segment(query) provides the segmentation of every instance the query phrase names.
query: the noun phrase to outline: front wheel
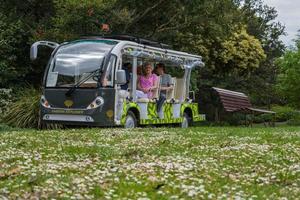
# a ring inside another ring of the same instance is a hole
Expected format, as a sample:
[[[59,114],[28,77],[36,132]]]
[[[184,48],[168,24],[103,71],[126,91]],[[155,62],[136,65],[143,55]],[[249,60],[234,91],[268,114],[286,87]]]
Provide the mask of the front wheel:
[[[125,122],[124,128],[136,128],[137,126],[137,120],[133,112],[129,111],[128,111]]]

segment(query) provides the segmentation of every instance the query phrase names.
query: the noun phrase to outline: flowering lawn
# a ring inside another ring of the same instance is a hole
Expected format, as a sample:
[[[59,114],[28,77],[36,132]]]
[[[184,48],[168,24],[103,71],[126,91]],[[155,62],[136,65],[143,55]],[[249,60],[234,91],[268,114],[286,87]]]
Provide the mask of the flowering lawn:
[[[0,130],[0,199],[30,198],[51,199],[229,199],[300,199],[300,128],[294,127],[272,128],[224,128],[198,127],[187,129],[163,128],[148,128],[131,130],[119,129],[83,129],[39,131],[26,129],[22,130]]]

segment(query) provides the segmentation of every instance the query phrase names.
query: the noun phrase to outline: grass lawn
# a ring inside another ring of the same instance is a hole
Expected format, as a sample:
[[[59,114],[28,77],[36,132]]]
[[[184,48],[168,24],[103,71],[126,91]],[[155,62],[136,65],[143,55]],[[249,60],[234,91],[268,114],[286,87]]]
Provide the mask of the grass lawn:
[[[54,199],[226,199],[280,199],[299,199],[300,195],[300,128],[294,127],[268,128],[252,128],[198,127],[189,129],[161,128],[128,130],[120,129],[83,129],[46,131],[26,130],[0,130],[0,198],[30,198],[34,197]]]

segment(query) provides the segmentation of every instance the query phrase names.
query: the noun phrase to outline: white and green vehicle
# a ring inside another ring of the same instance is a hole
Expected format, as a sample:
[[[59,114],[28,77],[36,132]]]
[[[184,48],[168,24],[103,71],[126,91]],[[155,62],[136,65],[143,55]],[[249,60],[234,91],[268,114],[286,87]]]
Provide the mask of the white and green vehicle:
[[[168,124],[178,124],[184,127],[188,127],[193,122],[205,120],[205,116],[200,114],[199,115],[198,104],[194,102],[194,97],[190,97],[190,79],[193,68],[202,66],[204,65],[200,56],[190,54],[169,49],[163,44],[129,36],[113,36],[109,37],[89,37],[73,41],[60,44],[47,41],[40,41],[32,44],[30,56],[33,61],[37,58],[39,46],[47,46],[54,49],[46,68],[43,83],[43,93],[41,97],[41,108],[40,115],[43,123],[59,123],[67,125],[107,126],[121,126],[129,128],[145,125]],[[166,100],[158,113],[156,107],[160,91],[159,86],[155,93],[154,98],[150,99],[144,98],[137,98],[136,94],[137,88],[137,68],[144,62],[149,62],[154,65],[157,63],[164,63],[168,68],[182,70],[182,74],[178,77],[172,77],[173,89],[168,91],[166,95]],[[128,83],[125,70],[122,68],[125,62],[132,64],[132,71],[128,89],[122,91],[121,86]]]

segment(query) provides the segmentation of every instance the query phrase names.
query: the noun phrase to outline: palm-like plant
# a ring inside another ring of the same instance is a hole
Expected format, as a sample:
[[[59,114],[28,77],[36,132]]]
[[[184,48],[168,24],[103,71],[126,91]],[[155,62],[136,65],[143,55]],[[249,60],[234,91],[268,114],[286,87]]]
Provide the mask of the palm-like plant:
[[[42,124],[40,121],[40,113],[39,111],[41,91],[32,87],[29,87],[19,92],[19,93],[18,97],[16,101],[10,104],[10,108],[6,114],[5,113],[4,119],[3,121],[7,124],[14,127],[23,128],[47,128],[51,129],[56,128],[61,128],[62,126],[55,124]]]

